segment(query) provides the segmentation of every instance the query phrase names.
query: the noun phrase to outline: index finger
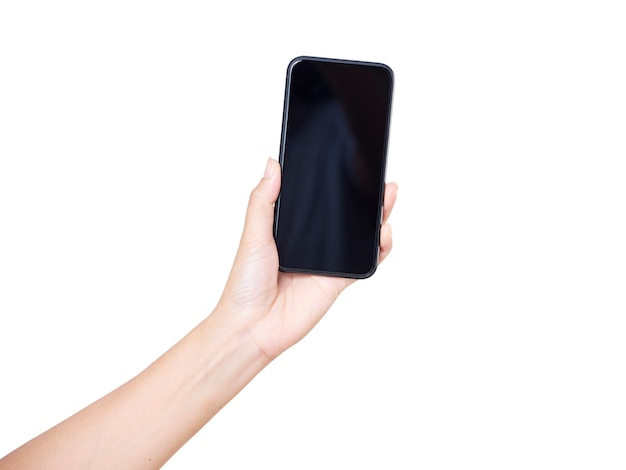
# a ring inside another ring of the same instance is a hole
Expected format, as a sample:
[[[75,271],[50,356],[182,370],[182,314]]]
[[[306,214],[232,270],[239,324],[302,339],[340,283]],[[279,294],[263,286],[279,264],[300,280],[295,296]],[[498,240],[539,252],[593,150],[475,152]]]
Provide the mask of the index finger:
[[[397,197],[398,185],[396,182],[390,182],[385,185],[384,197],[383,202],[383,211],[382,224],[384,225],[387,221],[393,209]]]

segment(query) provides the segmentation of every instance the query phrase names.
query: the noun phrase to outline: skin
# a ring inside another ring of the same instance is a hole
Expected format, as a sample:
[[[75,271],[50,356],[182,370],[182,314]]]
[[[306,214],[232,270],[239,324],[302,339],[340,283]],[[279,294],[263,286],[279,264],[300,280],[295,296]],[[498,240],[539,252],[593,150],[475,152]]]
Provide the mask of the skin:
[[[320,320],[342,291],[355,281],[342,278],[278,272],[278,258],[272,233],[273,207],[280,189],[280,167],[277,161],[269,158],[264,176],[251,193],[242,238],[223,294],[213,312],[182,339],[136,377],[97,401],[18,448],[0,460],[0,470],[15,469],[158,469],[265,367],[284,351],[302,339]],[[389,182],[385,189],[379,263],[386,258],[392,247],[391,228],[387,222],[396,199],[398,185]]]

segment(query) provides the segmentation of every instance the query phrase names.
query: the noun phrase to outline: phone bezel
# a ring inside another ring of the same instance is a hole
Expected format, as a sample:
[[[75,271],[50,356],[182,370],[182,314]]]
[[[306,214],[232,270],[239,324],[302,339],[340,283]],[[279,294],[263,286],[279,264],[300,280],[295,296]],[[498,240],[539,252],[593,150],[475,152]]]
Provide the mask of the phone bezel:
[[[389,76],[389,98],[387,102],[387,119],[385,126],[384,144],[378,192],[378,220],[382,222],[382,211],[388,155],[388,149],[391,121],[391,116],[394,82],[395,78],[393,70],[386,63],[367,61],[333,58],[302,55],[294,58],[289,62],[286,75],[282,122],[279,155],[278,159],[282,170],[284,165],[287,125],[289,116],[290,92],[293,68],[302,61],[323,62],[358,66],[375,67],[386,71]],[[362,273],[320,270],[283,266],[279,261],[279,270],[283,272],[320,275],[346,278],[363,279],[371,277],[377,270],[379,258],[380,236],[380,222],[375,229],[373,252],[371,257],[373,266],[366,272]],[[274,208],[274,234],[275,240],[278,232],[281,198],[280,193]]]

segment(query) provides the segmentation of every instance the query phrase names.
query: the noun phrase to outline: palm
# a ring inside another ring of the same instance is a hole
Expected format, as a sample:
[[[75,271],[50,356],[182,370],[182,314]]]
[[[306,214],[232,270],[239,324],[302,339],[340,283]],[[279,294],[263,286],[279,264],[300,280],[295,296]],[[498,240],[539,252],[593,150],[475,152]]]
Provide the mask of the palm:
[[[283,326],[282,331],[273,331],[274,335],[272,339],[275,348],[282,350],[301,339],[317,324],[339,295],[353,280],[335,277],[303,274],[279,273],[278,277],[276,302],[279,309],[280,322]]]

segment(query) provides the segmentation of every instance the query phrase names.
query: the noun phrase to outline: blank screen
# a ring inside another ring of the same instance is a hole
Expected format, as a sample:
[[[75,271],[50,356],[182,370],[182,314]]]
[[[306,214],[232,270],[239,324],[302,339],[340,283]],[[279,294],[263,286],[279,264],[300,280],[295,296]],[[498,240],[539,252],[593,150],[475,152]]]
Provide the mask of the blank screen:
[[[375,270],[377,261],[382,200],[392,92],[392,71],[383,64],[341,61],[330,59],[301,58],[293,60],[288,69],[280,159],[283,173],[281,191],[276,207],[275,232],[281,270],[313,272],[352,277],[368,277]]]

